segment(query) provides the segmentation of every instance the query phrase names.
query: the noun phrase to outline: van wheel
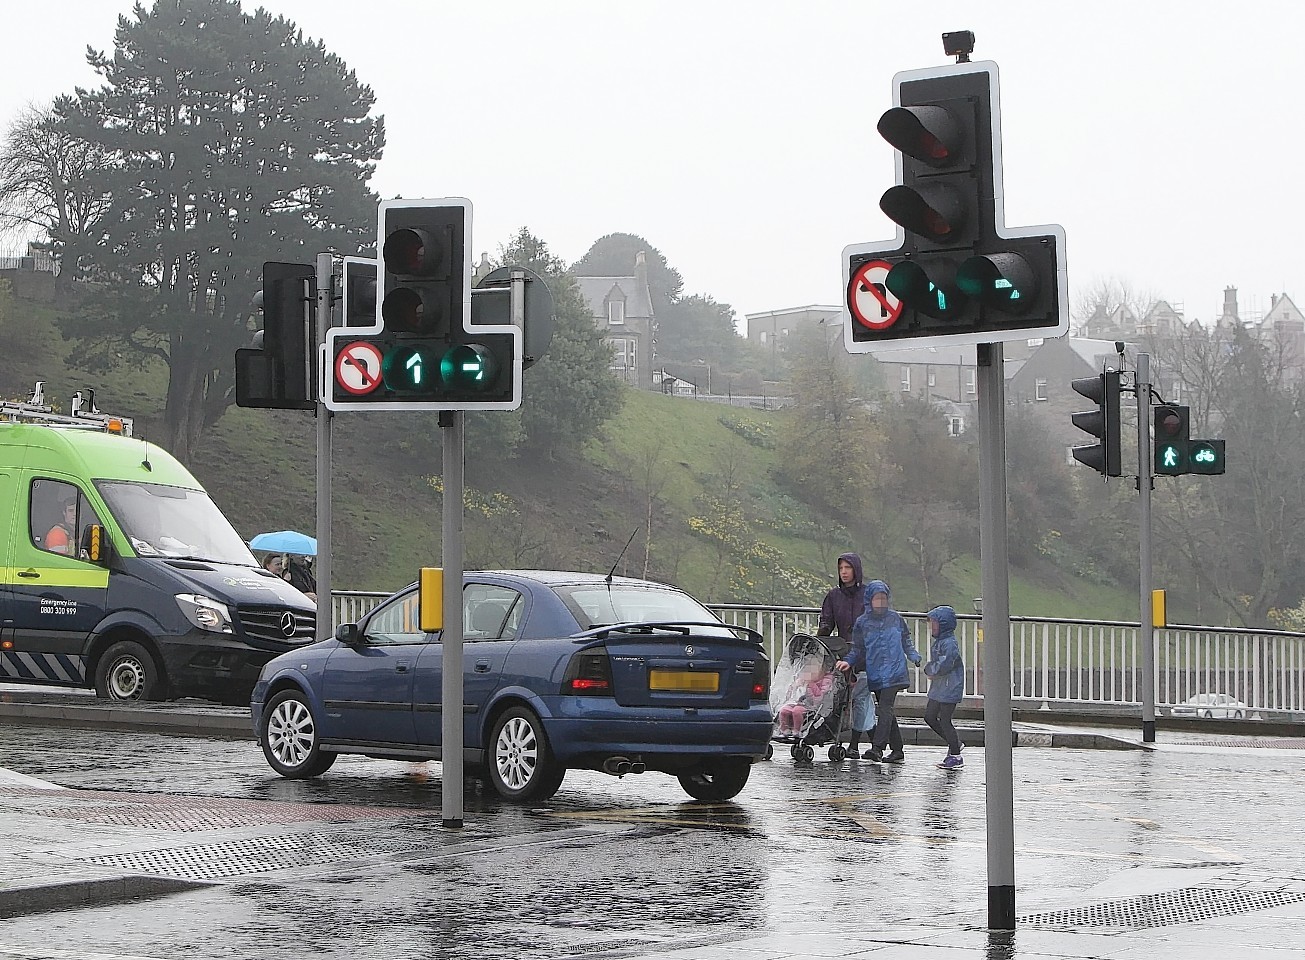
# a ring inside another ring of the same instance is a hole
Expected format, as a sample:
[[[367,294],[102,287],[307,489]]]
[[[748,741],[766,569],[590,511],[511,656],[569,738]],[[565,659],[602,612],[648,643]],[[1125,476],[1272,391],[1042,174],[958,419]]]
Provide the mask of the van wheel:
[[[110,646],[100,657],[96,671],[95,688],[97,697],[110,700],[131,702],[161,700],[166,684],[162,671],[149,651],[139,643],[132,641],[121,641]]]

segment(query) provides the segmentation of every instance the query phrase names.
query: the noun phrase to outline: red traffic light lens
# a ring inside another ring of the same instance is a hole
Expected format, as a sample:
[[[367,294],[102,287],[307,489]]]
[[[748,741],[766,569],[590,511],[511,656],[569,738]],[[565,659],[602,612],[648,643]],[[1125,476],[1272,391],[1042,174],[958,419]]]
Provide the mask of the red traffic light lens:
[[[951,113],[944,108],[936,106],[893,107],[882,115],[876,128],[887,142],[904,154],[936,168],[943,168],[951,165],[956,159],[961,143],[961,128]]]
[[[386,270],[391,273],[412,276],[427,276],[433,274],[438,266],[440,247],[424,229],[404,228],[393,231],[385,240],[382,254]]]

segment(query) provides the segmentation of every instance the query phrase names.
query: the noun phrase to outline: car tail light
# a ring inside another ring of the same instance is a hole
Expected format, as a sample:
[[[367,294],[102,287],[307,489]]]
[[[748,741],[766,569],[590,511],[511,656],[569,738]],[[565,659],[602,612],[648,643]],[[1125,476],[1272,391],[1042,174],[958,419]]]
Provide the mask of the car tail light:
[[[750,699],[754,701],[768,701],[769,697],[771,676],[769,660],[762,659],[755,662],[753,666]]]
[[[610,696],[612,692],[612,678],[609,658],[605,648],[597,648],[575,654],[570,660],[562,685],[562,695],[573,695]]]

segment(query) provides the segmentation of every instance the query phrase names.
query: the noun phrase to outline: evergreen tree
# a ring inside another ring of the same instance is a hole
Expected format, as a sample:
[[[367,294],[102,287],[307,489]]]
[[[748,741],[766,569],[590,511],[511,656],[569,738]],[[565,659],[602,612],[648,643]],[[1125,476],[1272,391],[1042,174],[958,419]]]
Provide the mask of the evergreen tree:
[[[113,56],[89,50],[88,62],[105,81],[102,87],[59,99],[55,108],[73,134],[107,158],[93,184],[110,201],[94,234],[70,241],[65,262],[99,285],[87,311],[64,329],[85,343],[84,359],[163,360],[170,370],[165,413],[172,452],[185,461],[205,430],[233,401],[234,350],[249,341],[249,305],[266,259],[309,263],[322,250],[356,254],[372,243],[376,198],[366,186],[384,144],[383,120],[370,116],[375,96],[323,43],[306,40],[294,23],[263,10],[245,14],[238,0],[157,0],[150,10],[137,3],[132,18],[119,17]]]

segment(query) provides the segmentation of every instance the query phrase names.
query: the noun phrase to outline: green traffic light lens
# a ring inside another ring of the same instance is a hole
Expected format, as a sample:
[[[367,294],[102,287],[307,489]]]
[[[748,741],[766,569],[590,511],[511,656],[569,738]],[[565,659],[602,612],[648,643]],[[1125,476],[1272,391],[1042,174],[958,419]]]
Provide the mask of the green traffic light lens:
[[[439,377],[446,387],[451,389],[481,391],[489,389],[494,384],[498,371],[498,365],[492,353],[479,344],[464,344],[453,347],[440,360]]]
[[[392,391],[400,393],[413,393],[428,392],[432,387],[436,368],[424,347],[410,346],[401,346],[386,353],[382,362],[382,378],[386,387]]]
[[[921,265],[908,259],[892,267],[884,280],[886,288],[905,305],[935,318],[946,319],[952,316],[959,307],[959,300],[954,296],[950,296],[945,288],[935,283]]]
[[[1037,292],[1036,276],[1026,260],[1015,253],[998,253],[967,258],[957,270],[956,279],[957,288],[967,296],[1008,313],[1019,313],[1027,309]]]

